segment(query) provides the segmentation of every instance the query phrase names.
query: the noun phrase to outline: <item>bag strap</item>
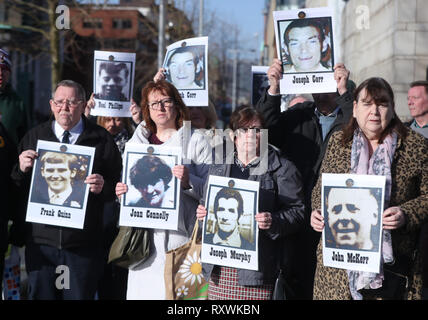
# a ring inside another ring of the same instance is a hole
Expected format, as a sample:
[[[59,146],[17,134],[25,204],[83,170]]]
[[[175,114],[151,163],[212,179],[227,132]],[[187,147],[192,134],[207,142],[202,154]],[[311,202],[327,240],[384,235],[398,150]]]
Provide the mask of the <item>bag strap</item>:
[[[194,225],[194,229],[193,230],[191,240],[192,238],[192,244],[195,245],[196,243],[198,230],[199,228],[199,223],[197,218]]]

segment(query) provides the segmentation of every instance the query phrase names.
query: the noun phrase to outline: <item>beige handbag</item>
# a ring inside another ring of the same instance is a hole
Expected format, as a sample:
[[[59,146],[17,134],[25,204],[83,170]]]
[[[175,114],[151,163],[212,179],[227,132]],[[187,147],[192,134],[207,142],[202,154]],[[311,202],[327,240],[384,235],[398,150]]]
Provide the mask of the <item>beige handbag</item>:
[[[196,220],[191,239],[185,244],[173,250],[168,251],[166,254],[166,258],[164,274],[166,294],[166,299],[171,300],[205,300],[208,296],[208,282],[206,282],[202,274],[202,266],[200,261],[201,239],[197,239],[198,224],[198,220]]]

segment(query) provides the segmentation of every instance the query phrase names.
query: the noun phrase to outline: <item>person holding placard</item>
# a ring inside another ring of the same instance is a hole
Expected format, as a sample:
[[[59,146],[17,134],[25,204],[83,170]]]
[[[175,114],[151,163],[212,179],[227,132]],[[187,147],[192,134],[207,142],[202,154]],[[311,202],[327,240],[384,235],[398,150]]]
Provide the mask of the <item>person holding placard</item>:
[[[338,299],[342,300],[381,299],[420,299],[422,286],[418,242],[418,237],[422,223],[428,219],[428,142],[420,135],[405,127],[396,114],[393,90],[386,80],[379,78],[369,78],[360,84],[356,90],[352,118],[344,129],[333,134],[321,166],[320,175],[312,194],[312,204],[311,225],[316,232],[324,231],[324,219],[320,212],[321,204],[321,173],[344,173],[378,175],[386,177],[384,212],[382,214],[383,236],[381,268],[379,273],[371,273],[327,267],[323,265],[322,248],[322,241],[318,244],[317,255],[317,264],[314,287],[314,299]]]
[[[0,217],[0,280],[3,284],[4,259],[10,239],[8,239],[9,232],[8,231],[8,226],[9,220],[13,220],[16,212],[17,204],[17,192],[11,187],[13,186],[10,175],[17,158],[16,146],[3,125],[0,120],[0,195],[0,199],[3,208]],[[0,283],[0,289],[3,287]]]
[[[222,164],[210,166],[209,174],[256,181],[260,181],[259,210],[255,217],[259,230],[258,250],[259,254],[259,271],[240,269],[203,263],[203,273],[205,278],[209,283],[208,299],[242,299],[246,300],[261,299],[268,300],[272,298],[273,285],[278,274],[280,265],[286,275],[293,261],[292,257],[294,248],[289,245],[289,241],[300,229],[303,224],[304,209],[303,198],[303,188],[300,174],[292,163],[279,155],[278,151],[269,145],[265,154],[261,154],[260,142],[264,121],[262,115],[251,106],[241,106],[231,114],[230,127],[233,131],[230,138],[234,144],[234,162],[230,164],[226,162],[226,157],[231,156],[223,152],[224,160]],[[196,215],[199,220],[204,220],[208,212],[204,204],[197,207]],[[260,165],[262,161],[267,161],[267,171],[263,172],[251,171]],[[228,208],[233,208],[234,198],[226,197],[219,192],[219,197],[231,202]],[[228,212],[229,217],[234,217],[238,213]],[[224,232],[232,230],[230,228],[223,228]]]
[[[188,111],[177,89],[170,83],[164,80],[155,82],[148,82],[142,91],[141,105],[144,121],[137,127],[133,136],[129,142],[140,144],[156,144],[166,146],[181,146],[183,150],[183,159],[192,160],[188,163],[174,166],[171,170],[173,175],[181,181],[180,202],[178,224],[178,230],[148,229],[151,234],[152,247],[154,251],[148,259],[135,269],[129,271],[128,279],[127,300],[133,300],[140,299],[159,300],[165,299],[164,271],[165,261],[165,253],[182,245],[188,241],[193,229],[195,220],[194,213],[202,193],[207,171],[206,163],[211,163],[211,147],[202,135],[184,126],[188,116]],[[128,191],[128,186],[120,181],[116,186],[116,195],[119,197]]]
[[[95,147],[96,152],[93,160],[93,171],[84,181],[89,187],[89,193],[85,215],[85,221],[83,229],[68,228],[38,223],[26,224],[26,234],[15,234],[15,238],[21,238],[26,246],[26,264],[29,286],[28,298],[34,300],[52,300],[56,299],[85,300],[94,299],[98,280],[101,274],[105,262],[102,254],[103,240],[103,222],[102,217],[104,202],[115,200],[114,185],[119,180],[122,167],[121,157],[117,147],[110,134],[103,128],[92,123],[83,115],[86,103],[85,91],[81,85],[71,80],[63,80],[57,84],[50,103],[53,119],[39,125],[28,132],[21,141],[18,147],[19,162],[11,173],[15,183],[20,189],[21,201],[25,203],[29,194],[32,172],[35,159],[39,156],[36,151],[38,140],[42,140]],[[64,282],[58,282],[59,273],[65,274]],[[21,214],[21,223],[24,223],[26,207]]]

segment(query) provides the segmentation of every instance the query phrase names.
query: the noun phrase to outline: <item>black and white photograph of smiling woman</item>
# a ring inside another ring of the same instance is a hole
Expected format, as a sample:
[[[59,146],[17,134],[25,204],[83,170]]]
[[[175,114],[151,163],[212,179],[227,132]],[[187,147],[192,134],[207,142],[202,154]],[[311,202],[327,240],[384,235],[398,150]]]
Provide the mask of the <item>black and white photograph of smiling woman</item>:
[[[165,157],[146,154],[142,156],[137,154],[128,154],[128,165],[130,166],[129,177],[130,192],[126,197],[126,205],[140,207],[168,208],[169,209],[174,208],[174,195],[176,180],[177,178],[173,177],[171,169],[174,163],[168,163],[172,160]]]
[[[160,145],[142,144],[138,144],[126,143],[123,158],[123,174],[122,179],[123,183],[127,185],[128,189],[121,199],[121,203],[119,225],[160,229],[177,230],[178,224],[178,215],[180,203],[180,180],[172,174],[172,168],[177,165],[181,164],[181,147],[168,147]]]

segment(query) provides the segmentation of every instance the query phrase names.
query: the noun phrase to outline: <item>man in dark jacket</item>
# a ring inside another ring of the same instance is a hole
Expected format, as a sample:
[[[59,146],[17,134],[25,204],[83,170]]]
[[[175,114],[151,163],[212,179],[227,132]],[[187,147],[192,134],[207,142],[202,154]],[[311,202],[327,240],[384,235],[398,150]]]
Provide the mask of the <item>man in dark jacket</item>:
[[[11,70],[12,66],[9,54],[4,50],[0,48],[0,118],[10,137],[15,144],[17,144],[31,126],[31,116],[23,101],[13,89],[9,82],[11,74]]]
[[[102,250],[103,243],[102,234],[102,217],[104,202],[113,200],[115,196],[114,189],[116,184],[119,180],[122,167],[120,153],[112,137],[105,129],[90,122],[83,114],[85,107],[85,93],[80,84],[66,79],[58,84],[50,104],[54,119],[44,123],[29,131],[21,141],[18,148],[19,162],[15,167],[12,176],[24,196],[23,202],[27,203],[31,180],[31,173],[35,160],[38,155],[36,151],[37,141],[43,140],[95,147],[93,171],[85,180],[90,189],[86,210],[84,226],[83,230],[35,223],[27,224],[25,241],[26,249],[26,264],[28,276],[29,290],[28,295],[29,299],[94,299],[98,280],[102,272],[104,264]],[[21,219],[24,219],[26,208],[21,209]]]
[[[302,291],[296,293],[298,299],[312,299],[312,291],[316,260],[315,252],[320,236],[311,230],[309,222],[311,210],[311,194],[318,177],[321,164],[329,139],[333,132],[341,129],[343,125],[347,123],[352,115],[353,103],[353,83],[348,81],[349,72],[343,64],[337,64],[334,68],[335,79],[337,83],[337,93],[331,93],[313,94],[314,102],[309,101],[297,104],[282,113],[280,109],[281,99],[279,88],[279,82],[282,76],[282,68],[280,60],[275,59],[267,73],[270,85],[259,101],[256,107],[264,116],[269,133],[269,142],[281,149],[282,154],[294,163],[301,173],[304,186],[306,213],[305,218],[305,227],[298,238],[300,248],[297,260],[301,263],[295,271],[294,277]]]
[[[412,82],[408,91],[408,105],[410,113],[413,119],[409,122],[405,123],[411,129],[421,134],[428,139],[428,81],[421,80]],[[422,269],[423,288],[422,297],[424,300],[428,300],[428,223],[426,223],[421,227],[420,238],[420,246]]]
[[[16,150],[16,146],[11,140],[2,123],[0,121],[0,202],[2,205],[2,209],[0,212],[0,281],[0,289],[3,278],[4,260],[4,255],[7,249],[8,243],[8,223],[11,212],[14,212],[16,203],[15,197],[16,193],[11,188],[11,180],[10,175],[17,158]]]

